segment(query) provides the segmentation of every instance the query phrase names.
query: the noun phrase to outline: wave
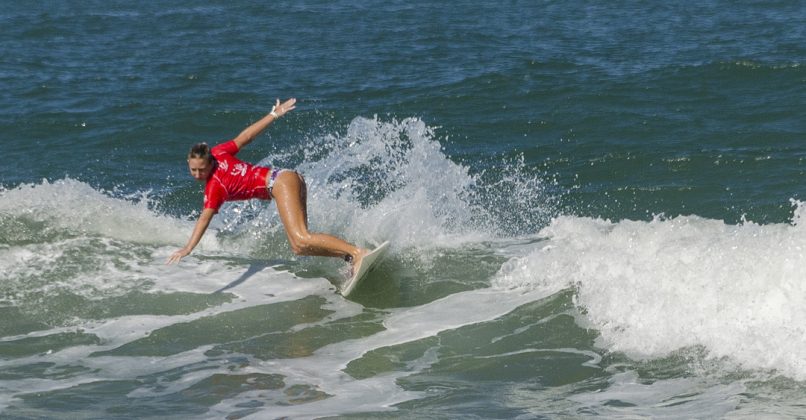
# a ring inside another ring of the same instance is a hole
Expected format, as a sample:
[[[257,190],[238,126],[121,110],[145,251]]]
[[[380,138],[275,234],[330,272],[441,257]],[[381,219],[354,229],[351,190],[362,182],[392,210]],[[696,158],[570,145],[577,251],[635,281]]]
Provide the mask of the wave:
[[[51,182],[44,179],[41,184],[24,184],[12,189],[0,190],[0,222],[4,229],[3,242],[39,242],[47,239],[49,235],[66,236],[93,235],[137,243],[144,243],[164,245],[180,242],[187,234],[187,226],[181,220],[154,212],[150,207],[148,194],[144,193],[139,196],[115,197],[114,193],[95,189],[89,184],[69,178]]]
[[[79,300],[123,295],[137,290],[148,291],[161,275],[154,267],[161,265],[170,249],[185,242],[193,225],[191,221],[158,213],[152,209],[152,201],[145,193],[135,196],[122,196],[114,192],[99,190],[82,181],[67,178],[52,182],[46,180],[39,184],[26,184],[0,191],[0,269],[6,278],[0,285],[0,302],[17,307],[40,321],[57,326],[69,322],[67,314],[78,314],[80,310],[70,308]],[[215,234],[203,239],[201,248],[207,252],[220,250]]]
[[[503,266],[493,283],[498,288],[574,288],[576,304],[584,311],[589,326],[600,332],[599,345],[610,351],[621,352],[637,360],[664,358],[684,349],[703,349],[710,359],[726,358],[744,368],[755,370],[771,370],[799,380],[806,379],[806,368],[803,364],[806,352],[800,344],[806,318],[806,288],[802,281],[806,244],[806,231],[802,222],[806,208],[798,203],[791,223],[761,225],[750,222],[734,225],[695,216],[681,216],[670,219],[658,217],[651,221],[613,221],[570,216],[560,216],[539,233],[544,241],[528,255],[512,259]]]
[[[668,357],[676,351],[701,347],[710,358],[727,358],[748,369],[777,371],[795,379],[806,379],[803,350],[797,344],[806,318],[805,291],[800,278],[805,261],[806,236],[802,221],[806,208],[798,202],[791,222],[761,225],[748,221],[734,225],[697,216],[657,217],[650,221],[615,221],[555,213],[549,185],[518,161],[497,162],[487,171],[453,162],[431,130],[421,120],[385,121],[356,117],[345,133],[318,136],[267,156],[263,163],[297,168],[308,178],[311,228],[334,232],[357,242],[393,241],[397,259],[405,252],[422,259],[444,248],[459,248],[498,241],[505,246],[487,245],[484,252],[504,253],[508,259],[494,277],[467,279],[472,284],[491,282],[494,290],[527,290],[543,297],[571,288],[588,327],[599,331],[598,346],[640,360]],[[169,252],[186,241],[194,221],[159,213],[154,198],[145,193],[130,197],[97,189],[78,180],[65,179],[0,190],[0,268],[7,278],[0,290],[5,305],[19,304],[22,311],[32,311],[50,291],[93,298],[128,293],[135,289],[203,291],[215,290],[228,282],[226,278],[200,282],[165,275],[161,264]],[[249,262],[270,255],[291,256],[273,206],[255,202],[228,203],[196,255],[215,254],[198,262],[197,277],[225,269],[219,258]]]

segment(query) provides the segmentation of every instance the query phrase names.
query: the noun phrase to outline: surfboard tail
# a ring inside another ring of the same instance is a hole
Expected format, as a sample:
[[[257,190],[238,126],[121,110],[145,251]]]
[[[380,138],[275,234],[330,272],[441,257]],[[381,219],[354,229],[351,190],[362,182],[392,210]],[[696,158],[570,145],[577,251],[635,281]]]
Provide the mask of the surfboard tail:
[[[346,297],[350,295],[368,275],[380,262],[388,249],[390,242],[386,241],[363,257],[358,266],[354,268],[353,276],[344,283],[341,288],[341,294]]]

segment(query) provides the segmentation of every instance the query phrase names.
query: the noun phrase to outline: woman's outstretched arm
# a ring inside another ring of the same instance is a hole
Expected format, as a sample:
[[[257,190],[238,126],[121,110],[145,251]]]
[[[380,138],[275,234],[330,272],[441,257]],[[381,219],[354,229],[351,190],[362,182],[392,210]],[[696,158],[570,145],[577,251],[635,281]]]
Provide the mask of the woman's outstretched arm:
[[[296,98],[292,98],[281,103],[278,98],[271,112],[242,131],[234,140],[239,150],[243,147],[250,143],[266,128],[274,121],[295,108]]]

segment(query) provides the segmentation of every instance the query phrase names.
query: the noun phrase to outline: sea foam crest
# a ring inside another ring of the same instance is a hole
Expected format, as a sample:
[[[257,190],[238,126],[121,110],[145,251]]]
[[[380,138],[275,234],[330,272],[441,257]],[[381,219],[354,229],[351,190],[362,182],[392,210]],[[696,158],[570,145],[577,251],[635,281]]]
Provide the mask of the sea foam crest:
[[[703,348],[713,358],[727,357],[749,369],[772,369],[799,380],[806,379],[806,349],[801,344],[806,328],[806,285],[803,281],[803,268],[806,264],[806,229],[801,222],[806,210],[798,202],[792,223],[761,225],[750,222],[734,225],[695,216],[683,216],[667,219],[658,217],[651,221],[613,221],[569,216],[558,217],[540,233],[545,239],[536,250],[523,257],[512,259],[503,266],[494,281],[496,288],[576,288],[576,303],[584,310],[591,326],[601,332],[599,343],[602,347],[640,359],[663,357],[676,350],[694,347]]]
[[[157,213],[149,208],[148,198],[135,200],[114,197],[83,182],[68,178],[51,182],[44,179],[41,184],[24,184],[13,188],[0,191],[0,220],[4,224],[20,226],[21,241],[38,241],[37,235],[41,233],[45,234],[56,230],[64,232],[67,236],[96,235],[108,238],[131,242],[163,245],[184,243],[189,235],[189,227],[187,222]],[[214,242],[208,241],[206,245],[213,246]]]

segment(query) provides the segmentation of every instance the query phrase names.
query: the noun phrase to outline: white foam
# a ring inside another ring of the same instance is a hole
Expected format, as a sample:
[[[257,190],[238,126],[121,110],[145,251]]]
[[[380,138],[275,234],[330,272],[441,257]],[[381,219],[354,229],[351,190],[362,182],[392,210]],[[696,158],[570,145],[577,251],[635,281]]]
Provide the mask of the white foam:
[[[804,210],[803,206],[797,208],[793,224],[760,225],[748,222],[738,225],[692,216],[669,219],[658,218],[649,222],[627,220],[619,222],[569,216],[558,217],[540,233],[546,239],[531,254],[508,261],[494,280],[496,287],[522,289],[552,289],[573,287],[577,290],[576,303],[584,309],[589,324],[601,332],[599,346],[640,359],[663,357],[680,348],[701,346],[714,358],[726,357],[750,369],[775,369],[794,379],[806,379],[806,349],[801,344],[806,328],[806,284],[802,280],[806,257],[806,232],[799,222]]]
[[[67,230],[76,235],[99,235],[109,238],[138,243],[159,244],[169,244],[184,243],[189,235],[189,223],[172,217],[159,215],[148,208],[148,199],[132,200],[113,197],[82,182],[68,178],[52,182],[45,180],[40,184],[25,184],[12,189],[0,190],[0,214],[4,217],[20,217],[36,222],[46,222],[48,227]],[[208,241],[205,245],[214,246],[214,241]]]

